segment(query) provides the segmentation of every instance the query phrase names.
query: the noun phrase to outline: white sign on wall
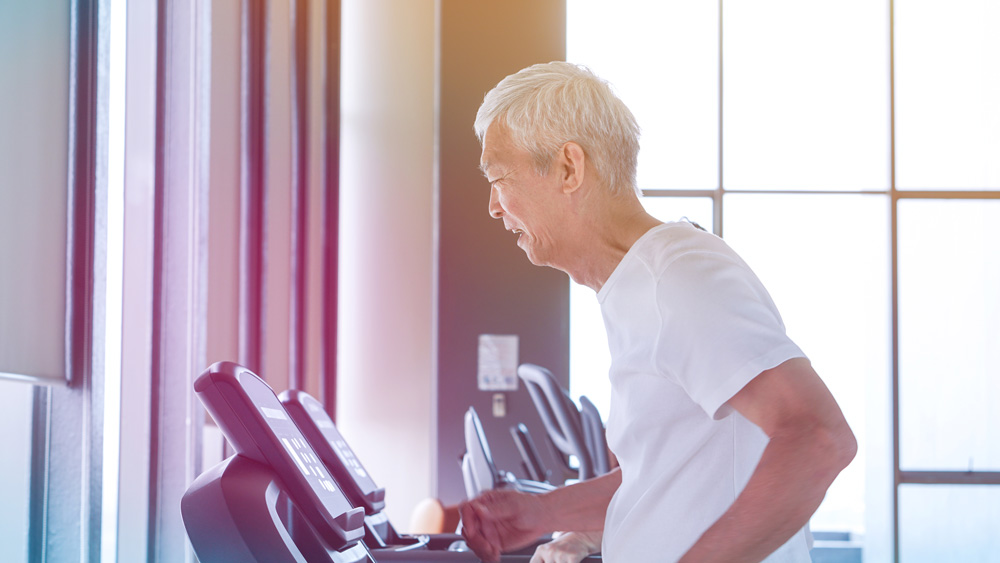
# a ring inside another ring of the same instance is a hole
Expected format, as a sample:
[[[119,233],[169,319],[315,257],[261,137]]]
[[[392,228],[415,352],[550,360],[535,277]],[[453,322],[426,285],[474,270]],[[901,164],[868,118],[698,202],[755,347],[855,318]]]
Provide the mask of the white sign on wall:
[[[484,391],[516,391],[518,386],[517,370],[518,362],[518,335],[497,335],[483,334],[479,336],[478,351],[478,389]]]

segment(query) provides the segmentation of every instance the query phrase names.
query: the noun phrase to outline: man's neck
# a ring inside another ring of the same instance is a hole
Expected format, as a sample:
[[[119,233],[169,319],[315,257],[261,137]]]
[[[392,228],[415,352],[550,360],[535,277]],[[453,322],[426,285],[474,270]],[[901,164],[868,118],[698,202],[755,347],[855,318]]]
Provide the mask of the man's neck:
[[[563,267],[558,268],[566,272],[576,282],[591,288],[596,292],[600,290],[634,243],[648,231],[661,222],[648,214],[636,199],[611,198],[602,205],[581,214],[576,241],[576,252],[571,253],[573,259]]]

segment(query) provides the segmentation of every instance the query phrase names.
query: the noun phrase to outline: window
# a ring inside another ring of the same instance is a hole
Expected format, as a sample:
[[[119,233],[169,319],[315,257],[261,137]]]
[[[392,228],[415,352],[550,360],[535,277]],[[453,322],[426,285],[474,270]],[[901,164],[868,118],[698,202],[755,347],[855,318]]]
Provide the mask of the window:
[[[36,381],[61,386],[66,382],[66,352],[67,186],[69,133],[68,124],[70,59],[69,8],[49,2],[14,3],[0,3],[0,169],[4,172],[0,190],[0,332],[0,449],[3,453],[0,472],[0,561],[27,561],[29,550],[29,527],[34,400]]]
[[[0,445],[4,452],[0,493],[5,511],[0,539],[0,560],[98,559],[99,555],[102,510],[104,403],[107,254],[105,234],[111,221],[107,204],[108,140],[119,132],[108,130],[108,60],[100,54],[109,51],[106,18],[98,18],[95,2],[66,2],[0,3],[0,160],[5,182],[0,190],[0,313],[0,386],[3,390]]]
[[[907,199],[898,203],[900,339],[900,466],[905,470],[1000,471],[1000,377],[996,376],[1000,360],[1000,256],[995,247],[1000,238],[1000,201]]]
[[[0,435],[0,451],[4,452],[4,463],[0,464],[0,506],[4,507],[0,517],[0,559],[7,561],[26,561],[28,552],[29,506],[32,412],[32,388],[24,383],[0,380],[0,428],[5,429]]]
[[[1000,110],[987,100],[1000,99],[1000,39],[992,32],[1000,18],[995,1],[965,0],[948,6],[916,0],[814,4],[780,0],[752,3],[677,3],[619,2],[613,9],[595,0],[568,0],[567,60],[584,64],[611,82],[644,128],[638,176],[647,210],[664,221],[688,217],[725,238],[751,265],[774,297],[791,335],[808,354],[840,404],[859,441],[859,456],[838,478],[811,522],[814,530],[848,531],[864,541],[864,560],[931,561],[961,546],[964,560],[983,560],[996,549],[991,534],[1000,524],[992,497],[1000,481],[997,365],[1000,263],[995,257],[1000,186]],[[607,415],[609,361],[599,309],[589,288],[571,288],[571,393],[587,395]],[[944,521],[967,514],[958,535]]]

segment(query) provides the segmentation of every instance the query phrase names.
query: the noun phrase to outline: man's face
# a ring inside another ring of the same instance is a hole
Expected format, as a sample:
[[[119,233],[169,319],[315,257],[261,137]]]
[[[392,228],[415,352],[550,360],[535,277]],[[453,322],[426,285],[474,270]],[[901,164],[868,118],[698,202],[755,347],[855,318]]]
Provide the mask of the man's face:
[[[502,219],[505,228],[517,236],[517,245],[522,249],[533,264],[554,266],[557,249],[556,235],[559,231],[560,185],[555,163],[545,175],[539,175],[529,153],[514,146],[505,127],[494,123],[487,130],[483,140],[481,167],[490,184],[489,212],[492,217]]]

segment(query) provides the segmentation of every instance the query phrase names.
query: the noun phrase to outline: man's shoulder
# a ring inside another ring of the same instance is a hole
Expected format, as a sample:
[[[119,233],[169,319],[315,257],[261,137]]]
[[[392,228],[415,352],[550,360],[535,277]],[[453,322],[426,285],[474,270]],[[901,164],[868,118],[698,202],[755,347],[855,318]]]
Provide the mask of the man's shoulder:
[[[669,267],[681,257],[699,255],[705,258],[717,257],[730,259],[736,256],[727,244],[718,236],[700,229],[687,222],[682,221],[662,224],[656,227],[638,242],[635,251],[636,257],[654,271],[662,271]]]

